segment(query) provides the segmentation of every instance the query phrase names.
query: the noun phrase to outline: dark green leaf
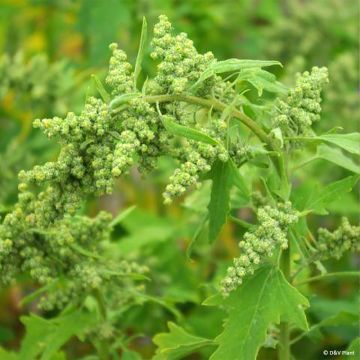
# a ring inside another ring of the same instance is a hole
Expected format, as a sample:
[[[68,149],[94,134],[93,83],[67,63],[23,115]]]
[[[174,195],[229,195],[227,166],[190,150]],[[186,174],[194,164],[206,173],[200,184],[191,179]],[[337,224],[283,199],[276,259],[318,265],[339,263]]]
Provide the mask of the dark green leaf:
[[[232,183],[232,172],[230,162],[225,163],[218,160],[214,163],[211,171],[212,185],[210,202],[208,206],[209,214],[209,240],[214,241],[218,236],[222,228],[226,221],[228,213],[230,209],[230,191]]]
[[[37,359],[44,360],[50,360],[63,345],[72,337],[76,335],[79,336],[89,327],[95,324],[97,320],[93,314],[83,312],[79,310],[70,314],[49,320],[33,315],[21,317],[21,320],[26,327],[26,334],[21,346],[20,353],[19,352],[20,359],[33,360]]]

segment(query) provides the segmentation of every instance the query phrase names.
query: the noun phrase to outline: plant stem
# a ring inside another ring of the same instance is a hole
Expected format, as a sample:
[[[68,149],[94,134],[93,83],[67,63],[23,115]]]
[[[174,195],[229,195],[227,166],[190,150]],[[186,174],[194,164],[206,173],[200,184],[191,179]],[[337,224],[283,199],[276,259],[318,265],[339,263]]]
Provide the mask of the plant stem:
[[[280,324],[279,347],[278,352],[279,350],[279,360],[290,360],[290,330],[288,322],[281,322]],[[286,279],[289,279],[290,275],[290,248],[289,248],[282,252],[281,263],[281,269]]]
[[[206,99],[190,95],[178,94],[180,95],[161,95],[147,96],[143,99],[150,103],[180,101],[194,104],[203,106],[209,108],[213,108],[220,111],[224,111],[228,106],[228,105],[219,101],[215,99]],[[249,117],[247,115],[236,109],[232,109],[232,115],[239,120],[251,130],[252,130],[257,137],[262,141],[270,146],[272,145],[270,139],[264,131]]]
[[[296,286],[305,284],[311,282],[324,279],[325,278],[347,277],[358,277],[360,276],[360,272],[356,271],[350,271],[346,272],[340,272],[328,273],[312,277],[309,278],[302,281],[300,281],[294,284]]]
[[[282,181],[282,186],[288,190],[288,182],[284,158],[271,138],[255,121],[242,112],[234,108],[231,112],[233,117],[239,120],[253,132],[260,140],[266,144],[268,148],[274,152],[270,157]],[[150,103],[170,102],[175,101],[180,101],[215,109],[223,112],[229,105],[222,102],[216,99],[206,99],[190,95],[180,94],[178,95],[163,95],[145,96],[144,100]]]
[[[109,345],[107,340],[99,337],[98,341],[98,345],[97,349],[99,357],[102,360],[109,360],[110,356]],[[94,292],[94,296],[98,305],[100,314],[101,317],[103,322],[107,322],[107,312],[105,302],[103,297],[100,291],[99,290],[95,290]]]

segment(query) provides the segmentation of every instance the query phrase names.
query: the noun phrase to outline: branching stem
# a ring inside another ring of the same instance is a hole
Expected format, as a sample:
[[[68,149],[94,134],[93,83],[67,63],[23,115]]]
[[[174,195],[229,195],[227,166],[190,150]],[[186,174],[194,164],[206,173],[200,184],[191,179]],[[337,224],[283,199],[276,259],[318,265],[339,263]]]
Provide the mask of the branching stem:
[[[270,136],[252,119],[242,112],[236,109],[232,109],[232,116],[239,120],[253,132],[262,142],[266,144],[269,149],[275,153],[271,157],[271,158],[279,175],[284,185],[288,185],[287,175],[284,158]],[[208,99],[203,98],[191,95],[181,94],[177,95],[161,95],[145,96],[143,99],[149,103],[155,103],[179,101],[199,105],[205,107],[223,111],[228,107],[228,105],[214,98]]]

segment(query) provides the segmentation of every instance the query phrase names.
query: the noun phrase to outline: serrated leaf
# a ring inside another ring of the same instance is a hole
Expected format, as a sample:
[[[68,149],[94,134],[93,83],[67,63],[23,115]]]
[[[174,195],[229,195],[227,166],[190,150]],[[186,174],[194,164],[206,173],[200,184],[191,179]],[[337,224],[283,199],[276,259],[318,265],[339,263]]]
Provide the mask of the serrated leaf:
[[[222,304],[226,309],[229,315],[224,325],[224,331],[214,340],[218,345],[217,350],[211,355],[210,360],[222,360],[226,359],[237,360],[255,360],[260,347],[264,344],[268,327],[272,324],[278,324],[282,320],[288,322],[296,327],[307,330],[307,322],[304,310],[309,305],[307,300],[297,289],[290,285],[279,270],[270,266],[265,266],[256,271],[254,275],[246,279],[242,285],[230,295],[227,299],[223,300]]]
[[[141,71],[141,66],[144,54],[145,45],[147,36],[147,24],[146,19],[147,18],[143,17],[142,29],[141,31],[140,42],[137,56],[134,71],[134,87],[136,90],[137,80]]]
[[[258,60],[236,59],[230,59],[223,61],[215,61],[202,73],[197,81],[193,86],[194,87],[198,86],[201,83],[210,77],[214,75],[229,72],[236,72],[240,71],[244,69],[255,68],[259,68],[271,66],[275,65],[282,66],[280,62],[276,61],[268,60],[270,61],[264,60]]]
[[[314,189],[306,204],[304,209],[313,211],[319,214],[327,214],[326,207],[333,202],[340,199],[344,193],[350,192],[359,180],[360,176],[350,176],[341,180],[332,183],[320,189]]]
[[[186,356],[204,347],[214,345],[213,340],[208,339],[192,335],[179,326],[169,321],[168,326],[170,331],[167,333],[162,333],[158,334],[153,338],[153,342],[158,346],[155,356],[154,355],[153,360],[171,360],[182,359]]]
[[[195,129],[181,125],[172,120],[172,118],[168,116],[162,116],[162,121],[167,131],[174,135],[184,137],[188,139],[197,141],[212,145],[219,145],[219,144],[216,140],[201,132]]]
[[[25,316],[21,318],[22,323],[26,326],[26,334],[21,346],[19,357],[20,360],[33,360],[37,359],[44,360],[50,360],[65,343],[72,337],[76,335],[79,336],[89,327],[93,325],[97,321],[93,314],[83,312],[79,310],[70,314],[49,320],[39,317],[35,315]]]
[[[208,206],[209,216],[209,240],[214,241],[218,236],[222,228],[226,221],[228,213],[230,210],[230,191],[232,183],[232,172],[230,162],[225,163],[217,160],[212,167],[211,173],[212,183],[210,202]]]

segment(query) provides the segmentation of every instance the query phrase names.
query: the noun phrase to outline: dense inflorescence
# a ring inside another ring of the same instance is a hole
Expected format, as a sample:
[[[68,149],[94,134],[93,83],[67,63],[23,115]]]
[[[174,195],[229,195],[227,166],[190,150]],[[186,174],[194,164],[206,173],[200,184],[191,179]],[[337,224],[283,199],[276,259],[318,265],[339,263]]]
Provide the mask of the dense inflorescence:
[[[135,96],[125,102],[125,106],[113,108],[103,100],[89,96],[80,115],[70,112],[65,118],[55,117],[51,119],[35,120],[34,126],[40,128],[50,139],[54,139],[62,146],[57,160],[36,166],[32,170],[19,172],[19,199],[14,210],[6,215],[0,227],[0,262],[2,281],[9,282],[16,276],[17,270],[30,270],[30,274],[39,282],[47,283],[53,275],[46,265],[33,272],[29,267],[27,259],[33,255],[39,260],[46,257],[47,245],[40,251],[37,246],[39,234],[48,234],[62,225],[66,217],[74,215],[88,195],[110,193],[113,187],[114,179],[126,173],[137,157],[140,171],[148,171],[155,167],[158,156],[171,155],[180,162],[180,166],[171,178],[164,195],[167,202],[184,192],[187,187],[196,183],[199,174],[210,170],[212,162],[217,158],[227,161],[228,156],[224,147],[204,144],[189,140],[184,140],[180,150],[170,150],[176,148],[173,143],[183,141],[167,133],[162,122],[162,117],[170,113],[177,122],[195,127],[199,127],[190,114],[197,110],[196,105],[188,109],[185,104],[166,104],[160,107],[164,115],[160,114],[154,103],[148,103],[142,93],[134,88],[134,75],[125,53],[112,44],[110,47],[113,53],[106,82],[111,88],[111,96],[119,103],[117,97],[135,92]],[[158,74],[151,83],[162,93],[170,91],[181,92],[178,84],[169,82],[170,74],[166,69],[170,63],[174,64],[179,77],[181,72],[183,77],[181,83],[190,85],[213,59],[211,55],[199,55],[184,34],[177,36],[171,34],[171,26],[165,17],[161,17],[154,34],[154,58],[160,60]],[[205,132],[219,140],[219,144],[226,138],[219,123],[225,123],[222,119],[201,127]],[[66,250],[69,244],[63,244]],[[31,254],[24,257],[20,254]],[[67,226],[72,226],[68,220]]]
[[[152,41],[153,51],[150,56],[155,60],[160,61],[157,74],[154,80],[155,85],[154,89],[157,94],[168,93],[179,94],[183,92],[189,87],[189,83],[193,83],[198,79],[201,74],[214,59],[213,53],[209,52],[203,55],[199,54],[193,45],[193,41],[189,40],[186,33],[182,33],[172,37],[172,26],[165,15],[159,16],[159,23],[154,26],[154,36]]]
[[[342,218],[340,226],[336,230],[332,232],[324,228],[318,229],[317,246],[317,253],[318,257],[322,259],[333,258],[339,259],[346,251],[356,252],[360,251],[360,226],[352,226],[347,218]]]
[[[127,173],[132,165],[136,162],[141,173],[154,169],[160,156],[172,156],[179,164],[164,191],[165,202],[169,203],[176,197],[181,195],[191,186],[196,186],[202,174],[209,172],[215,161],[227,162],[230,156],[238,167],[256,155],[251,147],[239,140],[241,134],[229,135],[229,113],[178,99],[187,94],[224,101],[224,108],[230,108],[238,99],[230,83],[214,73],[199,84],[195,84],[206,69],[217,62],[211,53],[199,54],[185,34],[173,35],[171,25],[165,16],[161,16],[154,30],[152,58],[158,63],[156,76],[146,81],[141,91],[137,89],[135,75],[125,53],[114,44],[110,46],[112,53],[106,83],[110,89],[102,99],[89,97],[80,115],[71,112],[64,118],[57,117],[35,121],[34,126],[40,128],[49,138],[57,140],[61,147],[57,160],[19,173],[19,200],[13,212],[8,213],[0,227],[0,264],[3,281],[11,281],[16,275],[16,269],[27,268],[27,257],[20,256],[24,246],[29,248],[26,253],[38,253],[38,236],[47,238],[51,232],[64,224],[70,228],[75,225],[67,218],[74,216],[86,197],[93,194],[100,195],[112,192],[115,179]],[[246,233],[240,246],[244,254],[234,261],[234,267],[229,269],[228,276],[223,282],[224,293],[228,293],[240,284],[244,275],[251,272],[265,254],[270,254],[276,246],[287,247],[286,228],[298,218],[289,204],[281,204],[275,209],[265,206],[258,210],[259,225],[255,231]],[[273,126],[280,127],[286,135],[304,134],[319,117],[321,88],[328,81],[326,68],[313,68],[311,73],[306,72],[298,78],[296,88],[290,91],[286,100],[279,100]],[[172,134],[165,125],[165,120],[197,131],[212,139],[210,143]],[[73,260],[74,269],[81,269],[72,278],[87,273],[92,280],[88,284],[98,284],[97,274],[89,274],[86,265],[77,267],[78,259]],[[29,271],[38,282],[46,283],[54,276],[45,265],[43,273]],[[39,259],[47,257],[47,253],[40,252]],[[166,97],[170,100],[158,102],[159,97]],[[64,242],[65,254],[70,245]],[[55,251],[64,251],[58,247]]]
[[[323,68],[313,67],[311,72],[306,71],[302,74],[298,74],[295,88],[289,90],[287,98],[282,100],[280,98],[276,103],[275,115],[273,118],[273,126],[278,127],[282,130],[283,134],[287,136],[308,135],[311,128],[312,124],[320,119],[321,105],[321,91],[323,87],[328,81],[328,72],[327,68]]]
[[[287,232],[289,226],[297,221],[299,216],[297,212],[293,210],[290,202],[278,204],[277,208],[266,206],[259,208],[257,212],[258,224],[255,230],[248,231],[244,234],[243,239],[238,243],[241,250],[241,255],[233,260],[233,266],[229,267],[227,271],[227,276],[222,280],[221,285],[223,295],[226,296],[240,285],[241,285],[245,276],[253,273],[257,266],[262,262],[264,258],[272,255],[277,246],[284,250],[288,247]]]

